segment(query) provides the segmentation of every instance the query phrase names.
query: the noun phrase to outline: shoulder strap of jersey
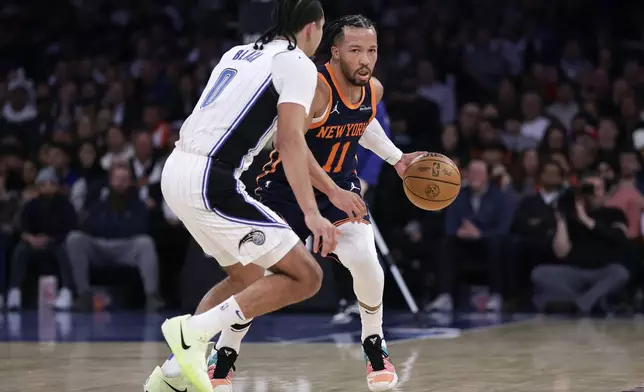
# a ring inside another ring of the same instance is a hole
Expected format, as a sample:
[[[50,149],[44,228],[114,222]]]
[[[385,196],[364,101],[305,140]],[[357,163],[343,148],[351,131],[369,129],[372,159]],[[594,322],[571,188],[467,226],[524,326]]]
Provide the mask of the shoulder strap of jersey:
[[[318,83],[325,83],[329,91],[328,102],[324,112],[322,116],[318,118],[314,118],[312,122],[309,127],[309,129],[315,129],[325,124],[330,114],[333,101],[333,90],[330,85],[325,76],[322,72],[318,72]]]
[[[375,83],[373,82],[373,78],[371,78],[369,82],[369,94],[371,99],[371,103],[372,113],[368,123],[371,123],[375,117],[377,113],[377,100],[375,87]]]

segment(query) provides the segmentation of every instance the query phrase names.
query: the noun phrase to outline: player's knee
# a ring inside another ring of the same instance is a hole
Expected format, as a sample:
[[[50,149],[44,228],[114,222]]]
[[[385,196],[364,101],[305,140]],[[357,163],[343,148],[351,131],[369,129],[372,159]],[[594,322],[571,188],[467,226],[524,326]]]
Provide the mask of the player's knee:
[[[258,266],[251,264],[244,266],[240,264],[235,264],[235,265],[225,269],[232,284],[236,286],[238,291],[240,291],[254,283],[256,281],[264,276],[264,269]]]
[[[355,280],[367,280],[372,285],[376,287],[384,287],[384,272],[378,258],[374,245],[366,241],[354,244],[343,249],[338,255],[342,264],[350,271]]]

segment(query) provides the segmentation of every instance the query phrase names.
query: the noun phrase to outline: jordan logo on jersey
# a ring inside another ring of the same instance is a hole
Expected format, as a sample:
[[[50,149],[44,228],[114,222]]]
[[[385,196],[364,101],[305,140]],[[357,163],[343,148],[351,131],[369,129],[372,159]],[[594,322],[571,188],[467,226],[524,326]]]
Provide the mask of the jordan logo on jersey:
[[[356,184],[352,183],[351,183],[351,187],[350,191],[351,191],[355,190],[353,189],[359,190],[361,189],[354,185]]]
[[[257,230],[253,230],[247,234],[241,239],[239,243],[238,248],[239,249],[246,243],[252,242],[254,244],[258,246],[264,245],[266,237],[265,234],[261,231]]]
[[[339,101],[336,101],[335,107],[334,108],[331,112],[330,114],[337,113],[339,115],[340,115],[339,108],[338,110]]]

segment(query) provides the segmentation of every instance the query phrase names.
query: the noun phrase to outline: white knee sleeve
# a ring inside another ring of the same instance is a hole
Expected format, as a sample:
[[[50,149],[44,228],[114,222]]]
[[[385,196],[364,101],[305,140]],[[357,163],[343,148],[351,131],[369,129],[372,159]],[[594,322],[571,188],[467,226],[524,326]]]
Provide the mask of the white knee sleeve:
[[[362,303],[370,307],[375,307],[381,304],[384,290],[384,272],[379,262],[372,227],[363,223],[345,223],[338,227],[341,233],[335,253],[343,265],[350,270],[354,284],[354,289],[357,299]]]

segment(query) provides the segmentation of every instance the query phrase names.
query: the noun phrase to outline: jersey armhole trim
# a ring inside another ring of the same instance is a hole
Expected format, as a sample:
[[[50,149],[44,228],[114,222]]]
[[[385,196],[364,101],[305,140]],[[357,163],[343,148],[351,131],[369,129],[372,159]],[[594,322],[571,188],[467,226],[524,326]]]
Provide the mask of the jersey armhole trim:
[[[325,124],[330,114],[333,101],[333,91],[329,83],[326,79],[322,73],[318,73],[318,80],[323,82],[327,87],[329,91],[329,96],[327,105],[323,116],[318,118],[314,118],[312,122],[309,126],[309,129],[314,129],[319,127]]]
[[[360,100],[354,104],[351,103],[350,99],[344,95],[340,87],[332,67],[331,67],[330,63],[326,63],[325,67],[331,78],[332,82],[336,88],[337,91],[342,101],[347,108],[354,110],[358,109],[362,104],[364,100],[366,93],[364,85],[362,88],[362,96]]]
[[[377,105],[376,98],[375,85],[372,78],[371,80],[370,78],[369,85],[370,83],[371,97],[371,101],[372,113],[368,123],[369,124],[372,122],[375,117],[377,113]]]

